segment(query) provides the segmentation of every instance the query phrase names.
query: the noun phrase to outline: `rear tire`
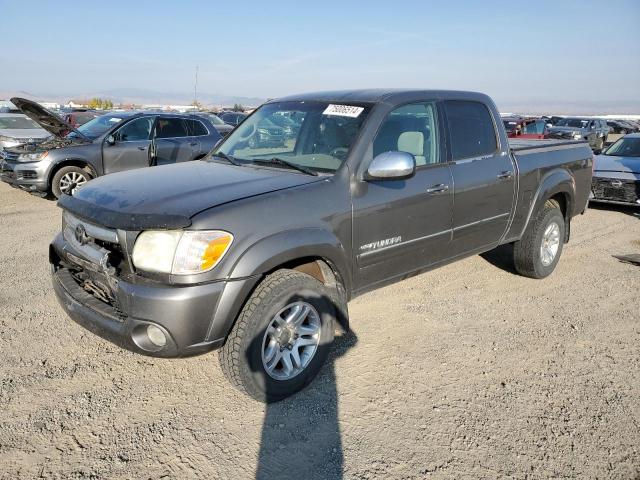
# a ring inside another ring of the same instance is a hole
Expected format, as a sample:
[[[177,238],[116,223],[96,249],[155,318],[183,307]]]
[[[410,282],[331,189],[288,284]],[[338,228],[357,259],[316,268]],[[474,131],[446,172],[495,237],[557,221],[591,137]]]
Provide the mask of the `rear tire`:
[[[64,194],[71,195],[80,187],[93,178],[85,169],[77,166],[66,166],[59,169],[52,178],[51,187],[52,194],[58,199]]]
[[[518,273],[524,276],[538,279],[545,278],[553,272],[561,256],[565,235],[565,221],[557,200],[547,200],[542,208],[530,222],[521,240],[515,242],[513,251],[515,268]]]
[[[219,354],[221,369],[229,381],[242,392],[258,401],[269,403],[281,400],[301,390],[313,380],[325,362],[333,341],[336,315],[329,293],[323,284],[309,275],[292,270],[282,269],[268,276],[260,283],[243,308]],[[300,322],[299,332],[286,329],[296,323],[293,309],[298,306],[311,312]],[[308,340],[304,346],[289,348],[297,339]],[[317,328],[317,334],[301,333],[303,328],[309,331]],[[282,323],[274,323],[290,316],[293,320]],[[282,325],[283,334],[280,327],[274,330],[273,325]]]

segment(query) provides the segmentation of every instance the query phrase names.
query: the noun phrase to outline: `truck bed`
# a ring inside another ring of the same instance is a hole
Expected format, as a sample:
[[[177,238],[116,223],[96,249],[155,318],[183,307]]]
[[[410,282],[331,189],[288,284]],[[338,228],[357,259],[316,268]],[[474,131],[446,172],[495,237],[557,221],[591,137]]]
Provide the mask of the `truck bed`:
[[[587,142],[578,140],[536,139],[509,139],[511,154],[517,164],[518,176],[518,187],[516,207],[508,239],[513,240],[520,238],[537,201],[537,192],[541,183],[550,181],[570,185],[573,190],[573,201],[569,206],[569,217],[583,212],[586,206],[591,184],[593,153]]]
[[[582,140],[569,140],[547,139],[525,139],[509,138],[509,145],[512,152],[520,152],[526,150],[545,148],[562,147],[569,145],[578,145],[587,144],[587,142]]]

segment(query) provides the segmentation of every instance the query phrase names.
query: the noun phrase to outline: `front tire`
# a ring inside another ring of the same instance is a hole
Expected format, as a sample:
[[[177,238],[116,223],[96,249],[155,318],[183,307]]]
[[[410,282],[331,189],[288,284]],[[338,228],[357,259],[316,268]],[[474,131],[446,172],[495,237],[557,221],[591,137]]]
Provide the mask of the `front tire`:
[[[77,189],[81,187],[93,177],[88,172],[80,167],[74,166],[66,166],[59,169],[52,178],[51,189],[54,196],[58,199],[63,195],[73,195]]]
[[[309,275],[292,270],[279,270],[265,278],[248,299],[219,354],[220,365],[227,379],[238,389],[256,400],[269,403],[284,399],[302,389],[312,381],[319,371],[326,359],[333,341],[336,315],[329,293],[323,284]]]
[[[547,200],[542,208],[528,226],[521,240],[514,243],[514,265],[517,272],[524,276],[538,279],[545,278],[553,272],[561,256],[565,235],[565,221],[557,200]]]

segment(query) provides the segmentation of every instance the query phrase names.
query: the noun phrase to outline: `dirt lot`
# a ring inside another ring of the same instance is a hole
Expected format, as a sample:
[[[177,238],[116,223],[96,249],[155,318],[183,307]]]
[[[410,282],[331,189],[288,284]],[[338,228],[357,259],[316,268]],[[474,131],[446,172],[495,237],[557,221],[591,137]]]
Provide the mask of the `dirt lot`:
[[[60,226],[60,213],[54,203],[0,185],[0,478],[326,478],[640,478],[640,267],[619,262],[612,255],[640,252],[640,217],[622,208],[593,208],[573,222],[573,236],[554,275],[542,282],[516,276],[507,263],[504,250],[468,259],[356,299],[350,305],[353,334],[338,338],[331,361],[309,389],[289,400],[267,407],[246,399],[228,386],[221,373],[215,354],[181,360],[156,360],[126,352],[88,333],[65,317],[55,300],[50,285],[47,258],[48,243]]]

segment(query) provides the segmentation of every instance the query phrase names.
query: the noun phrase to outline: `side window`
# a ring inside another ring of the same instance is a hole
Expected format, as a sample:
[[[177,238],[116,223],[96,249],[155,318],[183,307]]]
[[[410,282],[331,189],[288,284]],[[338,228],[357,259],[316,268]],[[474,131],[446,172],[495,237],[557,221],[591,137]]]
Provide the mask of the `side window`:
[[[151,130],[153,123],[153,117],[142,117],[133,120],[127,123],[116,132],[115,135],[116,141],[140,141],[149,139]]]
[[[494,153],[497,149],[496,133],[491,115],[486,106],[480,102],[451,100],[444,102],[446,116],[450,134],[453,160],[482,156]]]
[[[380,128],[373,142],[373,153],[374,157],[379,154],[388,151],[401,151],[409,153],[415,157],[417,167],[438,163],[438,138],[436,124],[437,117],[435,103],[416,103],[399,107],[389,113]]]
[[[191,119],[185,120],[190,136],[205,136],[209,133],[204,125],[200,121]]]
[[[188,136],[185,125],[182,119],[178,118],[159,118],[156,125],[156,138],[170,138],[183,137]]]

